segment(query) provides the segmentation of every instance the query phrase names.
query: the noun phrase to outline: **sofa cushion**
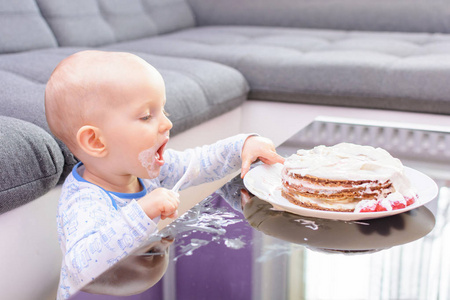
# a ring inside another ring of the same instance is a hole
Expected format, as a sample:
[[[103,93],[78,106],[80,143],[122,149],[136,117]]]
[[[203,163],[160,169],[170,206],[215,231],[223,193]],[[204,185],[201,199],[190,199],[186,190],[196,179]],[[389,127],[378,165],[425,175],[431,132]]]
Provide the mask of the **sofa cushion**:
[[[363,0],[280,0],[276,1],[270,0],[229,0],[225,1],[207,0],[187,0],[195,13],[198,26],[223,25],[246,25],[327,29],[370,31],[434,32],[450,33],[450,12],[447,1],[411,0],[387,0],[383,1]]]
[[[374,108],[450,114],[450,85],[446,82],[450,75],[450,34],[444,34],[367,32],[243,26],[208,26],[184,30],[170,34],[112,45],[108,48],[210,60],[225,64],[237,69],[245,76],[251,86],[250,97],[253,99]]]
[[[30,123],[4,116],[0,116],[0,179],[0,214],[8,211],[33,200],[46,193],[56,185],[60,177],[64,159],[59,147],[51,136],[42,129]]]
[[[57,47],[56,40],[46,22],[42,17],[34,0],[17,0],[13,1],[5,0],[0,0],[0,53],[5,53],[16,52],[34,49],[42,48]]]
[[[115,38],[113,30],[101,16],[100,9],[97,1],[85,0],[68,1],[50,0],[35,0],[38,4],[43,16],[47,21],[51,28],[60,46],[94,46],[106,44],[115,42]]]
[[[44,109],[44,97],[45,85],[53,69],[62,57],[55,57],[43,55],[38,55],[33,52],[27,52],[6,56],[0,56],[0,82],[2,82],[2,87],[0,90],[0,116],[6,116],[11,117],[32,123],[43,129],[51,134],[46,121]],[[69,150],[61,141],[57,140],[64,157],[62,168],[64,169],[64,176],[68,174],[72,168],[78,161]]]
[[[249,89],[247,82],[243,76],[239,72],[232,68],[212,62],[200,60],[165,57],[151,55],[140,53],[136,53],[159,70],[166,84],[166,93],[167,101],[165,110],[170,114],[169,118],[174,124],[171,134],[175,135],[203,122],[225,113],[239,106],[246,100]]]
[[[101,16],[101,17],[105,19],[107,23],[114,33],[115,41],[133,40],[138,38],[151,36],[157,34],[156,24],[149,18],[145,12],[143,5],[141,1],[106,0],[98,0]]]
[[[146,13],[156,26],[158,34],[166,33],[195,26],[195,20],[194,15],[188,3],[184,0],[167,0],[163,1],[157,0],[142,0],[143,5]]]
[[[147,37],[183,28],[192,27],[194,23],[193,13],[184,0],[157,1],[153,0],[65,0],[36,0],[41,10],[43,15],[50,25],[57,39],[60,46],[98,46],[126,40],[130,40],[142,37]]]

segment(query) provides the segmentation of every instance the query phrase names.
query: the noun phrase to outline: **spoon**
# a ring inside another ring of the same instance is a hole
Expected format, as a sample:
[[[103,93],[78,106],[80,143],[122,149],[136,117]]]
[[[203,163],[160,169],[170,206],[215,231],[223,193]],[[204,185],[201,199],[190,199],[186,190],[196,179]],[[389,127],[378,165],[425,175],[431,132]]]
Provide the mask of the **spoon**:
[[[196,177],[197,177],[200,171],[200,167],[195,156],[193,155],[185,172],[172,189],[173,192],[177,193],[181,186],[181,185],[187,181],[191,180]]]

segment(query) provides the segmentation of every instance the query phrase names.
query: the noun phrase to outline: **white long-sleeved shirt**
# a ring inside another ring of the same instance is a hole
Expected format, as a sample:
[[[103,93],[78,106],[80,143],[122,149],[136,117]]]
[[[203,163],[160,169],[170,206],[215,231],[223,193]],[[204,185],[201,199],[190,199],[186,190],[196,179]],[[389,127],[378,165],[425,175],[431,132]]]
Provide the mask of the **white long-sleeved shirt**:
[[[65,181],[59,203],[57,218],[58,237],[63,256],[58,294],[58,299],[67,299],[131,252],[136,249],[152,234],[156,232],[157,228],[156,220],[151,220],[143,211],[137,201],[148,193],[159,187],[172,188],[185,172],[191,159],[194,155],[201,165],[198,176],[182,185],[181,189],[207,182],[217,180],[239,169],[241,165],[241,153],[245,140],[249,135],[242,134],[219,141],[213,144],[181,152],[168,149],[164,154],[165,162],[158,177],[154,179],[139,179],[143,190],[137,193],[119,193],[107,191],[102,188],[83,179],[84,166],[80,163],[75,166]]]

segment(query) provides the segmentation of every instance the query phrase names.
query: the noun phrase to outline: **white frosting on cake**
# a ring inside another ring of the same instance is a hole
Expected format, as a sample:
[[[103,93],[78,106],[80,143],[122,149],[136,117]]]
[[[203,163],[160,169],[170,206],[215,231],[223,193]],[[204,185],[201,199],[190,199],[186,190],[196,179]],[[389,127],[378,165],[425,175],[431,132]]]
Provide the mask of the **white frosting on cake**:
[[[349,180],[354,181],[363,180],[367,180],[383,182],[390,180],[395,190],[405,196],[410,196],[415,194],[411,188],[409,180],[404,174],[403,166],[399,159],[392,157],[386,150],[369,146],[364,146],[348,143],[341,143],[334,146],[328,147],[322,145],[309,150],[299,150],[294,154],[287,158],[284,164],[288,171],[288,174],[298,174],[302,176],[308,175],[320,178],[335,180]]]

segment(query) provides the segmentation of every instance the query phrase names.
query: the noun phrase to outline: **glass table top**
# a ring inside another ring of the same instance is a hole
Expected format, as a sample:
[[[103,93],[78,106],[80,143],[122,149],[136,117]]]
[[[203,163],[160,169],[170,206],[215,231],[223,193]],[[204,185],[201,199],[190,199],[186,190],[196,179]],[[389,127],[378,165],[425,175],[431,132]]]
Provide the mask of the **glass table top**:
[[[449,223],[450,175],[450,131],[431,128],[414,128],[400,124],[380,124],[328,119],[319,119],[304,128],[277,148],[279,155],[288,156],[300,149],[309,149],[319,145],[333,145],[343,141],[385,148],[407,166],[429,175],[439,186],[438,196],[426,205],[408,212],[380,219],[356,221],[339,221],[306,217],[273,209],[271,204],[251,194],[238,176],[209,196],[151,238],[136,252],[123,259],[71,299],[312,299],[316,300],[345,299],[450,299],[450,227]]]

